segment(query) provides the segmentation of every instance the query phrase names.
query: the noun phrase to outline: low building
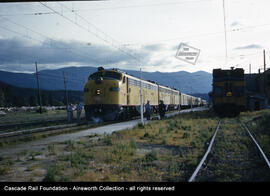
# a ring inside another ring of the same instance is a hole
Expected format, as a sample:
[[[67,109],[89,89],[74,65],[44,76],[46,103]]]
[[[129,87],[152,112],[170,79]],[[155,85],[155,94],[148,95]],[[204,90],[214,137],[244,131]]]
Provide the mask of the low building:
[[[253,111],[254,110],[258,110],[263,109],[267,107],[267,100],[265,94],[264,88],[265,88],[263,76],[264,75],[259,73],[257,74],[245,74],[246,93],[246,109]]]
[[[260,75],[260,86],[262,91],[263,91],[266,98],[268,105],[270,102],[270,69],[267,69],[266,71],[261,74]]]

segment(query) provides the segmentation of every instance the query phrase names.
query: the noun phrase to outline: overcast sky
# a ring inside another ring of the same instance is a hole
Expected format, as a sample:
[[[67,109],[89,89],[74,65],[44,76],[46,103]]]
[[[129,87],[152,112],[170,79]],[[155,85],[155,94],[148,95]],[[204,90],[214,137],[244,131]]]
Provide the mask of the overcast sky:
[[[270,23],[269,0],[225,0],[225,17],[227,33],[227,61],[226,56],[224,29],[223,0],[114,0],[109,1],[91,1],[85,2],[75,1],[71,2],[29,3],[0,3],[0,70],[24,72],[31,72],[35,70],[34,64],[37,60],[40,69],[54,69],[69,66],[102,66],[106,68],[114,67],[124,69],[139,70],[141,65],[142,70],[151,72],[155,71],[166,72],[184,71],[193,72],[203,70],[211,73],[213,68],[243,67],[248,74],[250,63],[252,67],[252,72],[258,72],[258,69],[263,67],[263,48],[266,52],[266,64],[270,66],[269,50],[270,46]],[[191,64],[175,57],[181,42],[200,50],[199,58],[195,64]]]

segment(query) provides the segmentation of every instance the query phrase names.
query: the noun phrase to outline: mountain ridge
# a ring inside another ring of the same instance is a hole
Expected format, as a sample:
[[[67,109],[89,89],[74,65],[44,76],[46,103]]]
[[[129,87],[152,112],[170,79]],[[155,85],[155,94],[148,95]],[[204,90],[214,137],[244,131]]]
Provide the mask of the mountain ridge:
[[[142,79],[154,81],[161,85],[168,86],[176,89],[184,93],[193,94],[197,93],[202,94],[208,93],[211,89],[212,78],[212,74],[203,71],[199,71],[191,73],[186,71],[170,72],[160,72],[142,72]],[[53,69],[43,70],[39,71],[40,88],[46,90],[64,90],[64,78],[63,71],[65,75],[68,90],[83,91],[84,84],[87,80],[89,75],[94,72],[97,71],[97,67],[78,67],[73,66],[69,67],[51,70]],[[0,71],[0,81],[5,82],[5,83],[23,88],[37,88],[36,73],[17,73],[4,71]],[[140,72],[132,70],[121,70],[128,74],[132,75],[136,77],[140,77]]]

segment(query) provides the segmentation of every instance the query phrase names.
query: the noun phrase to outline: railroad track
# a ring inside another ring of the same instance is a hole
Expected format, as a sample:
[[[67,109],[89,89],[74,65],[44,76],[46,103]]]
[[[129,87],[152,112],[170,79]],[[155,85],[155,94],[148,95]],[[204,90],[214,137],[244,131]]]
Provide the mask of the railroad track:
[[[53,120],[43,120],[33,121],[18,123],[1,123],[0,126],[0,130],[8,129],[18,127],[16,128],[31,126],[46,124],[51,123],[62,123],[67,121],[64,117],[59,119]]]
[[[75,127],[78,125],[75,123],[71,124],[57,125],[54,126],[42,127],[32,129],[22,130],[12,131],[4,132],[0,133],[0,140],[3,139],[7,138],[16,137],[24,135],[29,135],[37,133],[46,132],[56,130],[70,128]]]
[[[196,177],[200,176],[200,170],[202,170],[203,164],[207,169],[206,162],[207,158],[213,148],[213,145],[215,141],[216,136],[218,135],[221,130],[224,123],[223,121],[219,120],[219,121],[214,134],[211,139],[210,143],[207,150],[195,170],[191,176],[188,180],[188,182],[194,182],[196,178]],[[251,133],[251,132],[244,123],[239,120],[238,121],[238,125],[244,130],[245,130],[250,139],[260,153],[264,160],[264,161],[268,167],[268,168],[270,172],[270,164],[269,160],[263,151],[259,144],[255,139]],[[202,171],[201,173],[203,173]],[[205,173],[207,173],[206,171]],[[224,155],[225,157],[225,154]],[[207,176],[206,177],[207,179]]]
[[[90,123],[90,124],[85,121],[84,121],[78,125],[76,124],[78,123],[64,124],[56,125],[43,127],[39,127],[35,128],[22,130],[10,131],[4,131],[0,132],[0,141],[1,139],[10,138],[14,138],[20,136],[30,136],[33,134],[44,132],[44,133],[57,130],[75,127],[77,128],[84,127],[90,127],[87,125],[94,125],[99,126],[112,124],[122,122],[128,121],[126,120],[122,120],[120,121],[107,122],[99,123]],[[15,125],[10,125],[10,127],[15,127],[19,125],[21,126],[28,125],[36,125],[45,123],[49,123],[66,122],[66,118],[65,120],[57,121],[59,120],[51,121],[45,121],[42,123],[38,122],[34,122],[34,124],[31,124],[31,122],[14,124]],[[132,119],[128,119],[130,120],[139,119],[139,117],[133,117]],[[0,126],[0,131],[1,129],[1,128],[6,126],[9,127],[9,125]],[[172,114],[168,113],[167,116],[169,116]],[[152,116],[155,117],[157,116]]]
[[[116,121],[112,122],[94,123],[90,123],[90,124],[85,121],[81,120],[83,121],[78,126],[76,123],[68,124],[63,124],[50,126],[33,128],[31,129],[20,130],[10,131],[12,130],[6,131],[1,131],[0,134],[0,142],[1,140],[10,139],[15,139],[18,137],[30,137],[34,134],[40,133],[44,133],[45,134],[53,132],[57,132],[61,133],[61,129],[62,130],[73,128],[77,128],[75,129],[82,128],[91,128],[91,126],[98,126],[108,125],[116,123],[128,121],[126,120]],[[20,126],[29,125],[33,125],[31,121],[26,123],[17,124],[13,125],[9,125],[11,126],[22,125]],[[178,114],[177,112],[168,112],[165,116],[169,117],[173,115]],[[190,110],[186,109],[188,110],[182,110],[180,113],[183,113],[191,111],[197,111],[195,110]],[[56,121],[45,121],[42,123],[55,122],[53,123],[59,122],[59,120],[54,120]],[[133,117],[131,120],[139,119],[138,115],[137,117]],[[154,115],[152,117],[157,119],[158,115]],[[66,122],[66,118],[65,120],[60,120],[61,123],[62,122]],[[38,122],[33,122],[36,124],[40,123],[40,121],[36,121]],[[3,125],[2,127],[6,126],[10,126],[8,125]],[[0,126],[0,131],[1,129],[1,124]]]

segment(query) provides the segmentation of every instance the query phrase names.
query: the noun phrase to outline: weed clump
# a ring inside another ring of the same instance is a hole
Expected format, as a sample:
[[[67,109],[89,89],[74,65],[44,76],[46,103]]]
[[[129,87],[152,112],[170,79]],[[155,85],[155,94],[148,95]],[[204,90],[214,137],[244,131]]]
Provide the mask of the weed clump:
[[[138,124],[138,128],[144,128],[145,127],[144,124],[140,123]]]
[[[47,169],[47,173],[44,179],[42,180],[45,182],[56,182],[57,180],[57,175],[61,174],[60,173],[60,167],[58,163],[57,163],[50,165]]]
[[[183,138],[189,138],[190,134],[186,132],[183,134]]]
[[[64,143],[67,145],[65,149],[69,151],[76,149],[75,148],[74,142],[70,140],[69,140]]]
[[[149,133],[145,133],[143,137],[148,138],[150,137],[150,134]]]
[[[112,139],[110,136],[105,135],[104,138],[103,143],[104,141],[105,145],[110,146],[113,144]]]
[[[152,151],[152,152],[146,154],[143,159],[144,162],[152,162],[158,159],[157,156],[157,152],[156,151]]]

